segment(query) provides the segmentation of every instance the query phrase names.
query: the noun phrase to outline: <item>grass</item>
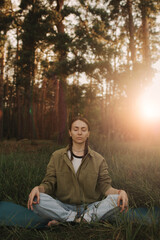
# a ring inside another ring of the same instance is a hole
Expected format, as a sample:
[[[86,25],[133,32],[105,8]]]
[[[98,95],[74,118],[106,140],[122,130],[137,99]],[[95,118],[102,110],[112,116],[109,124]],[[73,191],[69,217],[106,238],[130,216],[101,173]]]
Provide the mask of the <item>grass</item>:
[[[160,150],[158,145],[153,145],[145,143],[138,143],[134,142],[130,143],[119,143],[115,142],[109,143],[103,139],[99,139],[97,146],[96,140],[92,139],[92,145],[96,151],[100,152],[105,157],[109,167],[109,171],[112,178],[114,187],[126,190],[129,196],[130,207],[148,206],[147,207],[160,206]],[[29,192],[34,186],[40,183],[45,173],[47,163],[48,163],[51,153],[60,146],[50,141],[28,141],[18,142],[12,141],[0,142],[0,199],[14,202],[24,206],[26,206]],[[32,230],[13,227],[0,227],[0,239],[19,240],[27,239],[48,240],[75,240],[87,239],[92,240],[155,240],[160,239],[160,226],[153,224],[149,226],[130,222],[130,223],[125,222],[117,224],[111,224],[108,222],[103,223],[85,224],[84,223],[76,224],[64,224],[43,230]]]

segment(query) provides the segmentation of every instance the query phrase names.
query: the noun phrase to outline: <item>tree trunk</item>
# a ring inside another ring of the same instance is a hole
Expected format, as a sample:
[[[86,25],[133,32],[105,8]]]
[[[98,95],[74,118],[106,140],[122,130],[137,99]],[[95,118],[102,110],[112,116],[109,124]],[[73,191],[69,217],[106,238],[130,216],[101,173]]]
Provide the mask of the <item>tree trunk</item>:
[[[3,87],[4,81],[3,77],[4,67],[4,47],[2,41],[0,44],[1,44],[0,49],[0,140],[2,140],[3,136]]]
[[[17,139],[21,139],[22,138],[21,125],[21,106],[20,95],[20,91],[19,86],[16,86],[16,97],[17,105],[16,103],[17,107],[16,105],[17,109]]]
[[[60,121],[58,119],[59,115],[59,97],[60,99],[59,94],[59,81],[60,80],[56,79],[56,88],[55,101],[55,111],[56,115],[57,123]]]
[[[143,49],[143,63],[144,67],[145,81],[147,82],[151,80],[151,58],[149,42],[149,25],[147,13],[147,8],[144,2],[144,1],[141,0],[141,7],[142,23],[142,33]]]
[[[22,137],[22,131],[21,124],[22,126],[21,119],[21,106],[22,106],[21,102],[20,93],[20,88],[19,83],[16,79],[16,100],[17,116],[17,133],[16,135],[17,139],[21,139]],[[19,34],[19,30],[17,25],[17,42],[16,57],[16,61],[18,64],[19,48],[19,40],[18,38]],[[15,73],[17,79],[18,76],[18,65],[16,64],[15,69]]]
[[[42,88],[42,95],[41,108],[42,112],[41,113],[41,129],[42,127],[41,132],[41,137],[44,138],[45,134],[45,121],[46,107],[46,89],[47,87],[46,86],[47,82],[44,78]]]
[[[65,83],[63,82],[61,81],[59,85],[59,105],[58,103],[59,109],[58,107],[59,111],[59,116],[58,120],[59,120],[58,124],[59,132],[58,141],[60,144],[64,143],[66,132],[66,128],[67,114],[66,97],[66,95],[65,90],[66,92]],[[62,84],[64,83],[64,85]]]
[[[62,72],[61,75],[59,77],[59,92],[58,97],[59,95],[58,106],[58,133],[59,131],[58,139],[58,143],[61,144],[64,142],[66,133],[67,114],[66,97],[66,78]],[[57,26],[58,33],[64,33],[64,28],[63,19],[61,18],[57,24],[56,26]],[[60,15],[61,10],[63,6],[64,0],[57,0],[57,11]],[[58,61],[60,62],[65,58],[66,54],[63,50],[59,50],[58,57]]]
[[[131,58],[133,66],[134,66],[136,54],[135,53],[135,49],[134,34],[134,25],[133,21],[132,6],[132,0],[127,0],[127,6],[129,21],[129,27],[128,25],[129,29],[130,42],[129,47],[130,45]]]
[[[134,38],[135,30],[134,26],[132,8],[133,0],[127,0],[127,9],[129,22],[128,20],[129,41],[129,45],[128,60],[128,79],[129,83],[128,96],[128,110],[130,113],[131,115],[134,111],[135,113],[135,100],[137,96],[137,91],[139,91],[139,86],[140,88],[138,76],[137,78],[136,73],[136,69],[135,65],[136,61],[136,53],[135,42]],[[132,71],[130,68],[130,59],[132,62]],[[131,56],[130,58],[129,54],[130,52]]]

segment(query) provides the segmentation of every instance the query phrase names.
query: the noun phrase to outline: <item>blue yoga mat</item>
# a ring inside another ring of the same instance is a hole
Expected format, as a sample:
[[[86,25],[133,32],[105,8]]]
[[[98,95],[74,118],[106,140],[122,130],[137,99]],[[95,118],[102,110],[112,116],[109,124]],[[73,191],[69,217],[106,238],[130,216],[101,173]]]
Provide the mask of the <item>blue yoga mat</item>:
[[[108,212],[104,215],[102,216],[101,221],[106,221],[106,220],[112,223],[115,222],[119,223],[122,222],[130,222],[137,223],[143,225],[159,224],[160,222],[160,209],[159,207],[145,208],[147,207],[131,208],[126,212],[125,211],[121,213],[119,207],[116,207]]]
[[[24,207],[11,202],[0,201],[0,226],[14,226],[28,228],[37,228],[35,229],[43,228],[47,226],[48,220],[42,218],[38,215]],[[128,222],[133,222],[141,224],[159,224],[160,222],[160,208],[156,207],[150,209],[142,207],[143,208],[136,208],[130,209],[125,213],[120,213],[120,207],[119,209],[118,207],[114,209],[105,214],[101,219],[101,221],[109,221],[112,223],[116,221],[117,222],[127,221]]]
[[[47,220],[40,217],[32,211],[24,207],[11,202],[0,201],[0,226],[15,226],[29,228],[41,228],[45,227],[48,222]]]

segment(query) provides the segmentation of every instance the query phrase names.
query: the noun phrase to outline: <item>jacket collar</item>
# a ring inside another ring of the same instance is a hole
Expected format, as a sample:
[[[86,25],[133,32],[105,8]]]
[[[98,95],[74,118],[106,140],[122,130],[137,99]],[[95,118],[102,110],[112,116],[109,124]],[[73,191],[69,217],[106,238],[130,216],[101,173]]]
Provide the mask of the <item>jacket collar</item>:
[[[93,151],[89,146],[88,148],[88,154],[92,156],[93,158]],[[67,145],[64,149],[64,154],[69,154],[67,153],[69,149],[69,145]]]

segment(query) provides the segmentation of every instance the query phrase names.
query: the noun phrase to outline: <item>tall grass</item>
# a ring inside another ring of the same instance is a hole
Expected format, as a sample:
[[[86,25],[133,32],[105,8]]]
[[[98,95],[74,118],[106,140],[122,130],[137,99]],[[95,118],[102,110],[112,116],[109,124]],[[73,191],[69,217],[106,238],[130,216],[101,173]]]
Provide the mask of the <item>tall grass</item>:
[[[95,139],[93,139],[92,142],[94,149],[102,154],[106,160],[108,164],[109,170],[112,180],[112,184],[114,187],[126,190],[129,196],[131,206],[150,206],[155,205],[159,206],[160,204],[160,150],[159,145],[154,144],[150,144],[147,142],[109,142],[104,139],[99,139],[97,145]]]
[[[124,189],[126,190],[129,196],[130,207],[147,206],[160,206],[160,151],[158,146],[150,145],[142,143],[128,143],[108,142],[104,139],[96,139],[92,138],[91,143],[95,150],[101,153],[105,158],[108,164],[113,186],[117,188]],[[29,192],[34,186],[40,183],[45,173],[47,163],[48,163],[51,153],[60,146],[52,142],[47,142],[27,142],[19,144],[15,142],[0,143],[0,200],[7,200],[26,206]],[[143,240],[160,239],[160,228],[156,225],[147,226],[133,223],[124,222],[117,224],[106,223],[95,223],[90,225],[82,223],[73,225],[74,224],[64,224],[44,230],[31,230],[19,228],[0,227],[0,239],[11,239],[15,240],[32,239],[42,240],[59,239],[70,240],[75,239],[79,240],[83,239],[98,240],[122,239],[129,240]]]

